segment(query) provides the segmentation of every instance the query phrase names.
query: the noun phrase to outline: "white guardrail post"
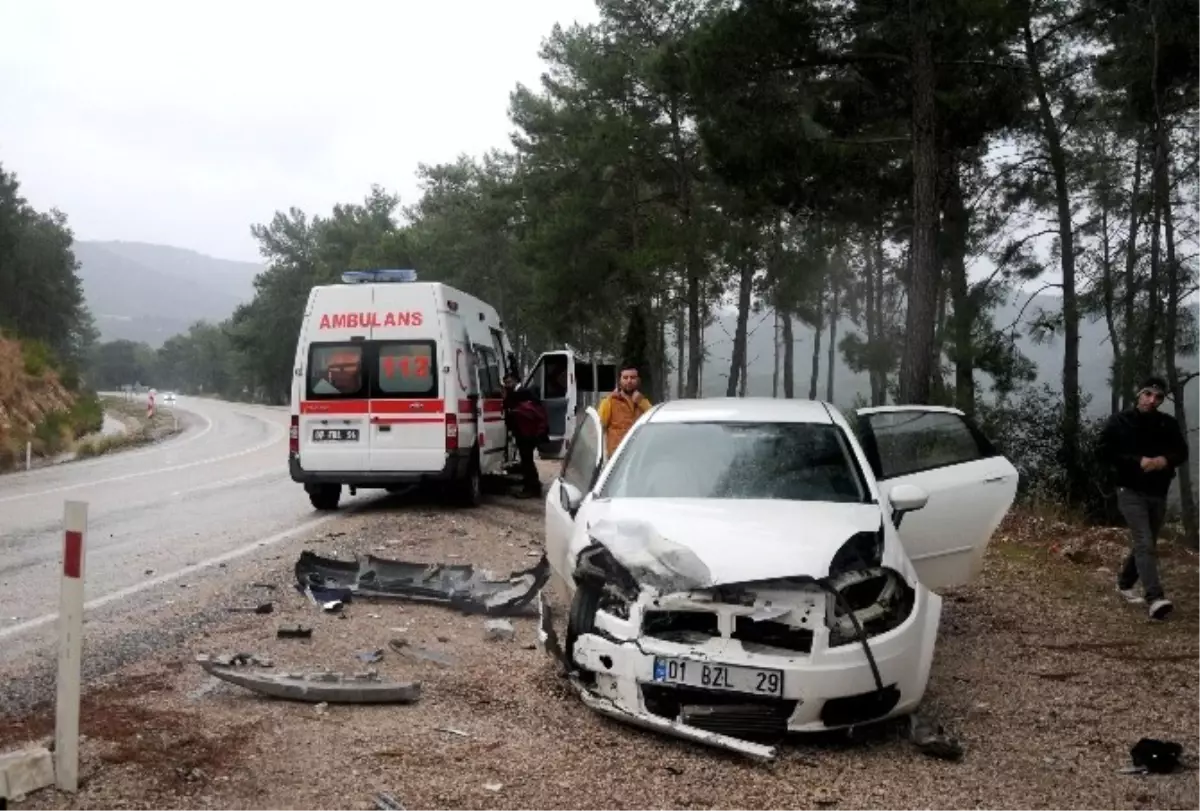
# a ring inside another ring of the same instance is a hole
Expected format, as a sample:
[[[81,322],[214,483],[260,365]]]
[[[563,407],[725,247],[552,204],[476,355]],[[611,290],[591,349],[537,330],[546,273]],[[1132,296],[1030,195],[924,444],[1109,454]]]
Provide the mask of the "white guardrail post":
[[[58,788],[70,792],[78,791],[79,737],[81,690],[82,629],[84,605],[84,574],[86,554],[87,502],[67,501],[64,507],[64,535],[59,617],[59,648],[57,682],[55,741],[55,775]]]

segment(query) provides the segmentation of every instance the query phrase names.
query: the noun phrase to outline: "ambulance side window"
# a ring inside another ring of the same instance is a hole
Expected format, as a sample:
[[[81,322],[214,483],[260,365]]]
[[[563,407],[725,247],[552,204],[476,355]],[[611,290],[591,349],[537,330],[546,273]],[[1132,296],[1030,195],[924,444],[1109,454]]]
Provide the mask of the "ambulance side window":
[[[500,368],[502,378],[505,371],[510,371],[515,374],[516,370],[504,370],[505,356],[504,343],[502,334],[494,328],[489,329],[492,339],[494,355],[497,361],[498,368]]]
[[[368,386],[364,357],[364,344],[346,342],[342,343],[314,343],[309,346],[308,371],[306,382],[306,399],[337,399],[366,397]]]
[[[502,376],[495,352],[489,348],[481,345],[475,345],[475,351],[479,375],[481,394],[484,399],[494,399],[503,397]]]

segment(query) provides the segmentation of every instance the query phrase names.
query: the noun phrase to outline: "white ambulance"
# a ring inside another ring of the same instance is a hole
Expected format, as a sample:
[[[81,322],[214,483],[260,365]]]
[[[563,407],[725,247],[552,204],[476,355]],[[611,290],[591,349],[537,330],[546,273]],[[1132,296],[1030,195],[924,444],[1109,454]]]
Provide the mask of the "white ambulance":
[[[413,270],[371,270],[344,272],[341,284],[317,286],[310,291],[296,350],[292,387],[289,462],[291,478],[305,487],[316,510],[336,510],[344,485],[353,493],[360,488],[394,489],[427,481],[442,483],[465,505],[476,506],[481,500],[481,476],[502,473],[509,452],[503,412],[503,375],[516,361],[496,310],[484,302],[448,285],[418,281]]]

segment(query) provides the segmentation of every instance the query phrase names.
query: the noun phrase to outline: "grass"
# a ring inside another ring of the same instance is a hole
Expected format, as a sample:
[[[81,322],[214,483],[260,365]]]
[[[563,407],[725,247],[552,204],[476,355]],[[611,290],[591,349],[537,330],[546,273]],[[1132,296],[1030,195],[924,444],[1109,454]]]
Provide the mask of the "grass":
[[[122,398],[106,397],[102,399],[102,410],[119,414],[128,427],[123,433],[97,437],[80,442],[76,447],[76,458],[90,458],[159,441],[179,432],[182,428],[175,418],[157,409],[154,418],[147,418],[145,405],[136,401],[131,402]]]

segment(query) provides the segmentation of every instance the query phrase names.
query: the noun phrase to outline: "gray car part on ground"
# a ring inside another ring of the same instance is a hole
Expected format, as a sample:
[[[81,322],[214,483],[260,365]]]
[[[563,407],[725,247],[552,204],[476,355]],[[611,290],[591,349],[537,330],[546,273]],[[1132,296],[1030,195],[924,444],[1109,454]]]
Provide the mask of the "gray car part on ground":
[[[296,673],[273,673],[251,672],[244,668],[219,665],[210,657],[203,655],[197,657],[197,661],[205,672],[219,679],[270,697],[314,703],[415,703],[421,697],[421,682],[403,682],[383,681],[374,670],[348,676],[334,672]]]
[[[400,599],[444,604],[468,614],[480,614],[492,616],[536,615],[533,601],[550,577],[549,563],[544,556],[530,569],[512,572],[507,578],[497,579],[469,564],[418,563],[383,559],[372,555],[360,556],[353,562],[322,557],[306,550],[302,552],[295,566],[296,580],[301,587],[348,589],[357,596],[390,599]]]

